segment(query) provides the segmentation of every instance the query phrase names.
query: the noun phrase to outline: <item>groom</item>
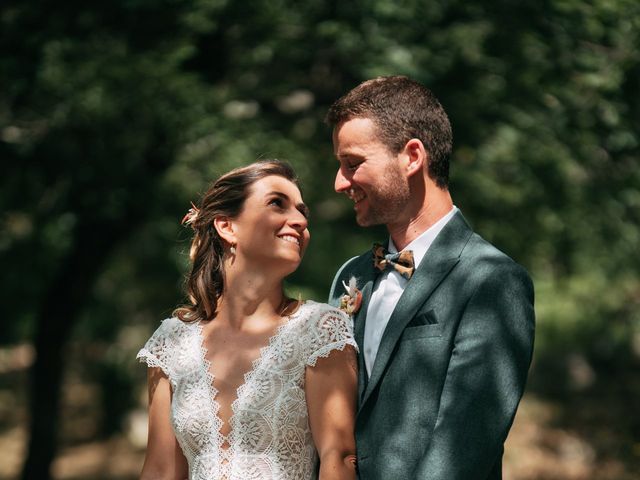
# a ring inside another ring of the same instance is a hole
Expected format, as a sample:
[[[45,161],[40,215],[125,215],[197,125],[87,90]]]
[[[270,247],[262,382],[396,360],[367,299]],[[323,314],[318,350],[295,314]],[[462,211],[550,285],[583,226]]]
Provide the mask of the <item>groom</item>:
[[[362,83],[332,105],[326,119],[333,128],[334,151],[339,163],[334,189],[353,200],[357,223],[362,227],[385,224],[389,233],[388,242],[346,262],[337,273],[331,289],[330,302],[337,306],[345,292],[343,285],[354,276],[363,301],[354,316],[355,337],[359,345],[359,393],[356,432],[359,478],[365,480],[425,479],[432,480],[470,480],[501,479],[503,446],[523,392],[532,354],[534,332],[533,285],[525,270],[474,232],[453,202],[448,187],[449,158],[453,144],[449,119],[439,102],[428,89],[406,77],[381,77]]]

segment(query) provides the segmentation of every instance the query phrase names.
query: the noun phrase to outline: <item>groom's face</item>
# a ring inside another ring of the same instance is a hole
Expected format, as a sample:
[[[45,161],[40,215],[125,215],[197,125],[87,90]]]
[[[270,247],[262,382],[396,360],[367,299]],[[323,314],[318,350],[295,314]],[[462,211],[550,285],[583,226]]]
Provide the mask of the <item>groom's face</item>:
[[[401,168],[404,153],[394,154],[379,139],[376,126],[373,121],[367,118],[354,118],[337,125],[333,133],[334,152],[340,164],[334,184],[336,192],[346,194],[354,203],[357,223],[361,226],[369,226],[383,224],[390,225],[402,220],[409,202],[410,194],[408,179]]]

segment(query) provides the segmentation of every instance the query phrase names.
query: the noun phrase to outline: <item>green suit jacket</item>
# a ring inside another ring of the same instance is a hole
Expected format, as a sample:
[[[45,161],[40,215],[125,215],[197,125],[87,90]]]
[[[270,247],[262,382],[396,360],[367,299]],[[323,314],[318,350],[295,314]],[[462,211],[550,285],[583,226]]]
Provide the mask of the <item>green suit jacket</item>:
[[[523,392],[532,355],[534,335],[533,287],[529,276],[523,268],[472,231],[461,213],[457,212],[435,239],[401,296],[384,332],[370,377],[367,378],[363,357],[359,355],[358,408],[355,429],[359,477],[363,480],[425,479],[446,480],[501,479],[503,446]],[[367,308],[376,276],[371,251],[345,262],[333,280],[329,302],[338,306],[340,296],[345,294],[342,282],[354,277],[364,296],[361,307],[354,317],[355,337],[362,351]]]

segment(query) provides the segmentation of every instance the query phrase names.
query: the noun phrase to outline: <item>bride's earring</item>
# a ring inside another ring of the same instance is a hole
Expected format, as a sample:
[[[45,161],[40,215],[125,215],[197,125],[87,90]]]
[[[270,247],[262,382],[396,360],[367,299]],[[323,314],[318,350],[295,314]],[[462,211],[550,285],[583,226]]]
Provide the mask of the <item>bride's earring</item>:
[[[232,244],[229,249],[231,254],[234,255],[236,255],[236,249],[235,244]]]

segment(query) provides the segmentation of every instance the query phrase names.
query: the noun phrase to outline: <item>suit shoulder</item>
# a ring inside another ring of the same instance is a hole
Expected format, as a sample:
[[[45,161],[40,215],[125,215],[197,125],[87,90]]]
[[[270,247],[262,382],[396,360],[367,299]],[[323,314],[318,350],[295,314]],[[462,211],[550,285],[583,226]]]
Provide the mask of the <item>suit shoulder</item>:
[[[526,281],[531,282],[529,274],[525,268],[505,253],[476,233],[474,233],[471,237],[461,257],[462,260],[466,260],[470,264],[474,266],[473,268],[485,274],[492,273],[497,275],[504,274],[512,275],[526,279]]]
[[[368,265],[371,261],[371,252],[367,251],[357,256],[355,256],[348,260],[341,266],[336,275],[340,275],[344,273],[348,273],[361,268],[364,264]]]
[[[329,296],[329,304],[337,307],[337,293],[338,291],[342,292],[341,282],[355,275],[355,272],[362,271],[367,266],[371,265],[371,255],[370,250],[360,255],[353,257],[345,262],[338,270],[333,279]]]

